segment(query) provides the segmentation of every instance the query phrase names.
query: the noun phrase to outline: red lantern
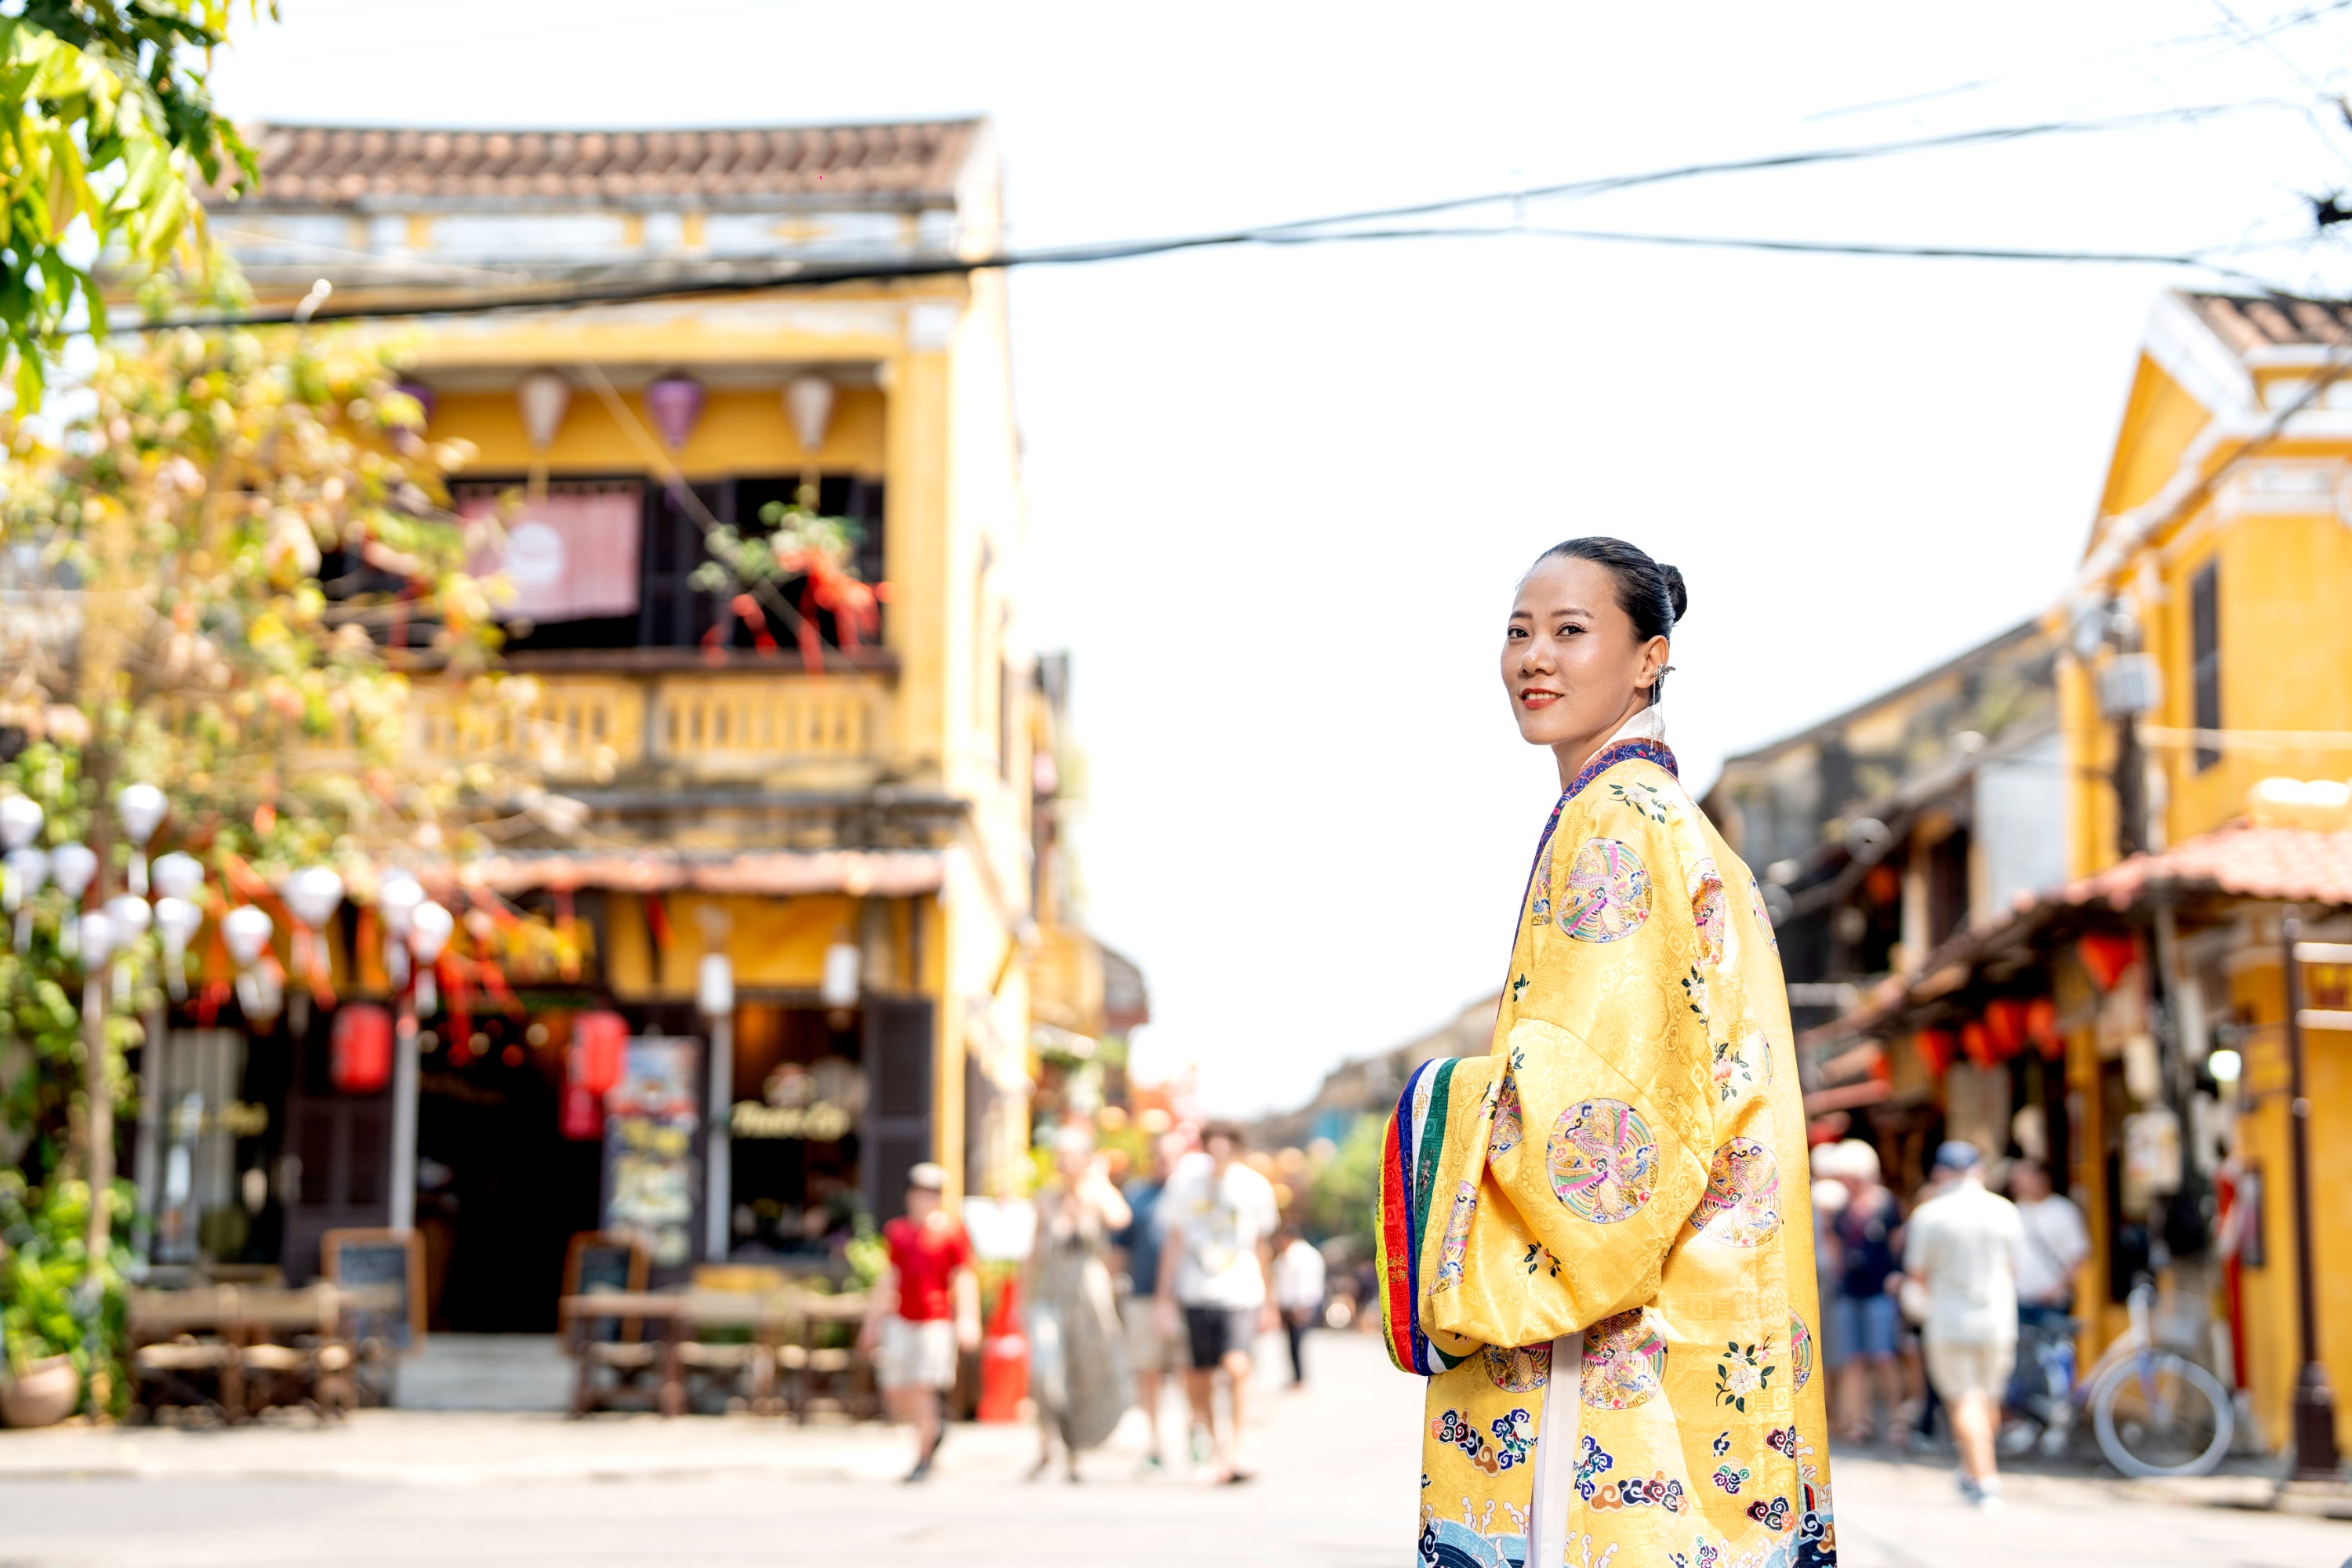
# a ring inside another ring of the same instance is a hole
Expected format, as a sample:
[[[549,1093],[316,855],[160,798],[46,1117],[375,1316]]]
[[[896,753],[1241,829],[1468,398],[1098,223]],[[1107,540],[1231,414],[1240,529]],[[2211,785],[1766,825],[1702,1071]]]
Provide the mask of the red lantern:
[[[2078,944],[2078,952],[2084,967],[2102,992],[2111,991],[2137,955],[2137,941],[2132,934],[2093,931],[2082,937]]]
[[[1982,1022],[1972,1020],[1963,1025],[1959,1032],[1959,1041],[1961,1049],[1972,1065],[1981,1069],[1989,1068],[1994,1065],[1994,1057],[1990,1032]]]
[[[1951,1032],[1939,1029],[1921,1030],[1915,1037],[1915,1050],[1932,1078],[1942,1078],[1956,1055],[1956,1043]]]
[[[360,1094],[380,1091],[388,1083],[391,1070],[393,1025],[388,1010],[372,1004],[351,1004],[339,1008],[332,1021],[331,1074],[334,1086],[342,1093]]]
[[[2065,1042],[2058,1027],[2054,1001],[2048,997],[2037,997],[2026,1005],[2025,1033],[2043,1059],[2053,1061],[2060,1059],[2064,1052]]]
[[[1994,1055],[1998,1059],[2006,1060],[2018,1055],[2026,1043],[2026,1003],[2015,998],[2000,998],[1989,1003],[1985,1010],[1984,1020]]]
[[[628,1024],[620,1015],[606,1010],[583,1013],[573,1019],[570,1079],[599,1099],[622,1081]]]
[[[601,1094],[592,1092],[579,1082],[567,1082],[562,1094],[560,1128],[563,1138],[575,1141],[591,1141],[602,1138],[604,1120],[604,1100]]]

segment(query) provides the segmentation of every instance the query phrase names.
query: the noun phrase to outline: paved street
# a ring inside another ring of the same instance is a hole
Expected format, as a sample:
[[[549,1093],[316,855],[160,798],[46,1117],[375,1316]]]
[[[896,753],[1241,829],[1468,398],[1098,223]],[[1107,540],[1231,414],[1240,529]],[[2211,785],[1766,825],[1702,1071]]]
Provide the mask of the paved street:
[[[1138,1479],[1135,1431],[1088,1461],[1086,1485],[1023,1480],[1033,1450],[1023,1430],[958,1428],[930,1486],[899,1486],[905,1451],[897,1434],[872,1428],[795,1428],[753,1420],[612,1418],[580,1424],[546,1416],[369,1413],[329,1432],[296,1427],[207,1434],[139,1429],[0,1434],[0,1568],[181,1568],[184,1565],[627,1563],[641,1565],[837,1562],[878,1564],[1211,1563],[1404,1568],[1412,1528],[1416,1385],[1389,1372],[1369,1338],[1324,1336],[1315,1343],[1322,1378],[1307,1395],[1265,1394],[1255,1457],[1263,1479],[1243,1489]],[[2069,1568],[2106,1563],[2151,1568],[2336,1568],[2352,1555],[2352,1524],[2163,1501],[2105,1482],[2027,1477],[2013,1481],[2009,1511],[1990,1518],[1961,1508],[1942,1469],[1848,1458],[1836,1472],[1842,1559],[1848,1568]]]

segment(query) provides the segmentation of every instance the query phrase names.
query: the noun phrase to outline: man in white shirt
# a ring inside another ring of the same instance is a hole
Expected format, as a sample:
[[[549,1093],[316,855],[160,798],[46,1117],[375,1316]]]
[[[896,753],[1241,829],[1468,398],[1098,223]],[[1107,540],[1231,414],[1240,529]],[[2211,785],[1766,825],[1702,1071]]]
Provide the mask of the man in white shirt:
[[[1191,1162],[1171,1180],[1160,1202],[1162,1236],[1157,1308],[1164,1332],[1175,1333],[1180,1311],[1191,1357],[1186,1381],[1195,1425],[1210,1431],[1219,1482],[1236,1483],[1252,1479],[1237,1463],[1255,1334],[1275,1326],[1271,1288],[1272,1238],[1279,1221],[1271,1183],[1238,1159],[1244,1138],[1238,1126],[1214,1121],[1202,1130],[1206,1159]],[[1214,1415],[1216,1378],[1222,1370],[1229,1381],[1229,1426],[1221,1435]]]
[[[2092,1249],[2080,1210],[2066,1197],[2054,1193],[2049,1173],[2038,1160],[2021,1159],[2012,1163],[2010,1185],[2021,1222],[2022,1243],[2018,1258],[2016,1281],[2021,1320],[2028,1328],[2065,1317],[2071,1311],[2076,1272]]]
[[[1969,1503],[1990,1509],[2001,1505],[1993,1450],[2001,1402],[2015,1354],[2018,1333],[2017,1261],[2023,1241],[2015,1205],[1983,1187],[1979,1152],[1967,1142],[1948,1141],[1938,1149],[1934,1166],[1954,1178],[1943,1193],[1918,1206],[1906,1224],[1905,1275],[1927,1292],[1928,1309],[1922,1329],[1927,1373],[1948,1408],[1960,1459],[1959,1489]]]
[[[1320,1251],[1302,1236],[1290,1231],[1276,1251],[1273,1265],[1275,1294],[1287,1338],[1293,1376],[1290,1387],[1296,1391],[1306,1385],[1303,1358],[1304,1335],[1321,1317],[1327,1283],[1327,1268]]]

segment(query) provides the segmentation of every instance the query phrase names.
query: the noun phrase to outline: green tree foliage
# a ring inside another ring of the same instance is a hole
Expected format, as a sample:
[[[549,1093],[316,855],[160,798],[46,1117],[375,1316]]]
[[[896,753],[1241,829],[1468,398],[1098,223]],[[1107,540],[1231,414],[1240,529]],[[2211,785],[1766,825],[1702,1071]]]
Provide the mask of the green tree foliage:
[[[91,267],[103,255],[135,275],[158,273],[175,259],[194,277],[207,274],[209,249],[197,186],[243,186],[257,179],[253,153],[213,106],[206,79],[209,51],[226,39],[231,0],[25,0],[13,16],[0,16],[0,180],[5,181],[5,240],[0,240],[0,340],[14,368],[17,406],[37,406],[47,363],[80,319],[102,336],[107,310]]]
[[[1315,1239],[1346,1238],[1349,1257],[1370,1256],[1373,1240],[1373,1208],[1378,1191],[1384,1118],[1370,1115],[1360,1118],[1328,1157],[1310,1166],[1303,1226]]]

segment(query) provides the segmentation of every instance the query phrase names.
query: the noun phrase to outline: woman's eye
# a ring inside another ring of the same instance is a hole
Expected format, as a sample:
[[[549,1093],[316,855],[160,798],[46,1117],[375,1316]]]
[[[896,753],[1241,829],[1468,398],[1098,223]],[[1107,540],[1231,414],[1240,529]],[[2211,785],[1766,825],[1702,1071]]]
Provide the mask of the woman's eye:
[[[1575,624],[1565,624],[1559,628],[1558,635],[1562,637],[1581,634],[1584,628]]]
[[[1517,626],[1511,626],[1507,628],[1507,640],[1524,640],[1528,635],[1525,629]]]

